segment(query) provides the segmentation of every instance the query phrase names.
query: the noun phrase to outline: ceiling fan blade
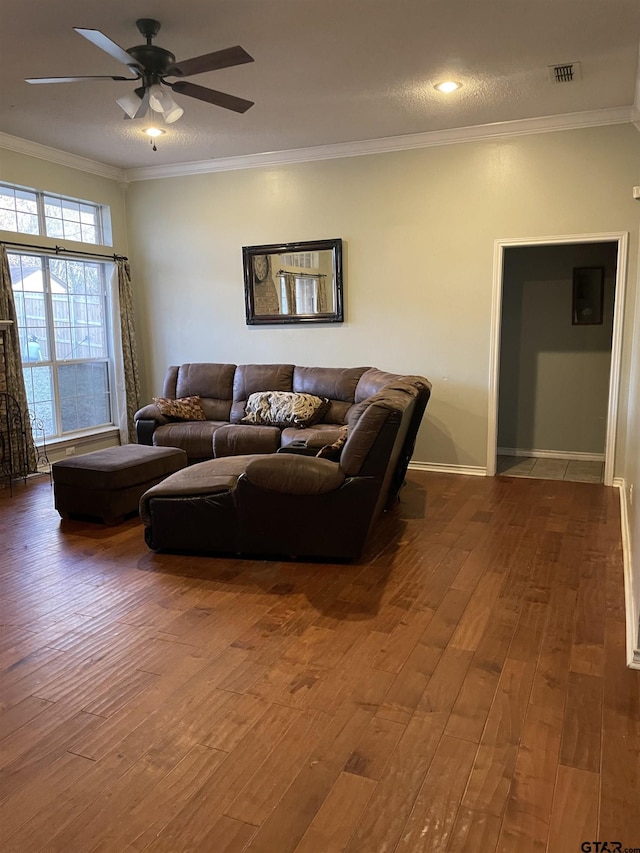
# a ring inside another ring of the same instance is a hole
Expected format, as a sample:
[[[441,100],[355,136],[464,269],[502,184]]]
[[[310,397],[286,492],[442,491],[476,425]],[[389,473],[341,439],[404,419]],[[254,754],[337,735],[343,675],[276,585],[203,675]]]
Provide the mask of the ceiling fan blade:
[[[87,28],[79,28],[75,27],[74,30],[79,34],[107,53],[118,61],[130,67],[132,72],[138,67],[133,57],[99,30]],[[136,71],[132,76],[139,76]]]
[[[149,107],[150,94],[148,88],[142,96],[140,105],[137,110],[132,119],[136,119],[144,117],[147,114]],[[136,94],[138,94],[138,90],[136,90]]]
[[[185,95],[240,113],[246,112],[255,102],[243,99],[232,95],[207,88],[185,81],[179,81],[172,84],[168,84],[176,93]]]
[[[100,75],[98,76],[86,76],[64,77],[50,77],[28,78],[24,81],[33,84],[64,83],[77,82],[88,80],[105,80],[128,81],[130,82],[132,78],[121,76],[108,76]]]
[[[255,60],[239,45],[178,62],[167,72],[169,75],[188,76],[205,72],[252,62]]]

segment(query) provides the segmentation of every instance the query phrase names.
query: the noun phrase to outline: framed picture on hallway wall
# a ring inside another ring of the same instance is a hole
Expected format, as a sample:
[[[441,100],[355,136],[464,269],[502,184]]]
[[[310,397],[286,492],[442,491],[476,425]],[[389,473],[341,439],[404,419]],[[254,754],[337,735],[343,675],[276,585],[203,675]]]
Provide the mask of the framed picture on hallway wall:
[[[578,267],[573,269],[572,325],[598,325],[603,324],[604,286],[604,267]]]

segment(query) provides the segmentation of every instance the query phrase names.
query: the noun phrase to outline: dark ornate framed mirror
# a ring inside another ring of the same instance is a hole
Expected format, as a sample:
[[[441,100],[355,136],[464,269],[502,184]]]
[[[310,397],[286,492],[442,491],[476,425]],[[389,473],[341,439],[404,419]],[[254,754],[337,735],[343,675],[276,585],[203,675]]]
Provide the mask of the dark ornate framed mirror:
[[[246,319],[247,325],[271,324],[343,322],[342,239],[310,241],[243,247],[243,257]]]

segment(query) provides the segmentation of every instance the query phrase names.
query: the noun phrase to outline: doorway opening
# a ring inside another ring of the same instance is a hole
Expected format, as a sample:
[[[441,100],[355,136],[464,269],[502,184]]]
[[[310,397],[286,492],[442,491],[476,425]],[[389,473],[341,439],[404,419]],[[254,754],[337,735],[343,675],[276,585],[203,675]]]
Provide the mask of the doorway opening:
[[[487,475],[501,474],[596,482],[613,483],[626,266],[627,235],[622,233],[570,236],[524,241],[495,241]]]

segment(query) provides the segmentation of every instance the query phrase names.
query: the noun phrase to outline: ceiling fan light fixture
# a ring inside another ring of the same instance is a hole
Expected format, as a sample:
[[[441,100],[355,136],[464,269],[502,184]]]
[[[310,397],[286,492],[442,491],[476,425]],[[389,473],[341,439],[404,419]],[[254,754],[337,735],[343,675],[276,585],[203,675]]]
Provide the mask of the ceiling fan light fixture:
[[[134,93],[130,93],[116,100],[116,102],[122,109],[128,118],[132,119],[136,115],[141,103],[141,98]]]
[[[149,89],[149,105],[154,111],[162,114],[165,123],[168,124],[175,122],[183,115],[184,111],[173,99],[170,93],[159,84],[152,84]]]
[[[164,112],[165,106],[165,100],[168,94],[165,92],[160,84],[156,83],[149,86],[149,102],[152,109],[157,112]]]
[[[436,84],[434,88],[438,91],[442,93],[448,94],[458,90],[462,87],[461,83],[454,81],[443,81]]]
[[[170,124],[176,121],[184,114],[184,110],[174,102],[171,108],[164,112],[164,120],[166,124]]]
[[[166,133],[166,131],[156,125],[151,125],[145,128],[144,128],[143,132],[150,137],[155,138],[160,136]]]

